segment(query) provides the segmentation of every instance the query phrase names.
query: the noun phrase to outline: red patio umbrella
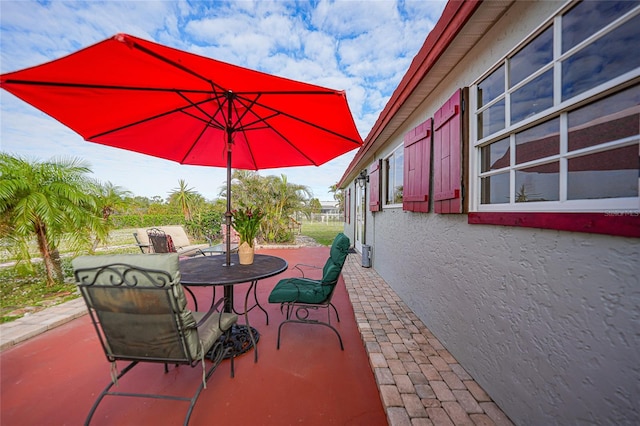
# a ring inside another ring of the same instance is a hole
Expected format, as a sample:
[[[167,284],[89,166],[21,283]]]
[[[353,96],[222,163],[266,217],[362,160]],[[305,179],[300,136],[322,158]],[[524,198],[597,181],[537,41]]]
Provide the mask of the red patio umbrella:
[[[123,34],[117,35],[62,58],[40,65],[0,76],[1,87],[61,122],[82,136],[85,140],[175,161],[183,164],[227,167],[227,230],[229,235],[231,215],[231,168],[255,170],[289,166],[320,165],[363,144],[353,120],[344,92],[278,77],[200,56]],[[230,264],[230,246],[227,240],[227,264]]]

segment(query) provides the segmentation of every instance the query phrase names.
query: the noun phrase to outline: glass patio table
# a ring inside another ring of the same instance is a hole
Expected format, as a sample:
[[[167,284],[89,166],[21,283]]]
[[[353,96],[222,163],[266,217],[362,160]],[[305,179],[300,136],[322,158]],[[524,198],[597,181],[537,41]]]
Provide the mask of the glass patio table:
[[[192,287],[208,286],[213,287],[213,293],[212,304],[215,304],[215,287],[224,286],[224,312],[232,312],[245,315],[245,325],[233,325],[231,338],[232,350],[236,355],[248,351],[251,347],[255,349],[254,353],[255,363],[258,359],[257,342],[259,338],[259,333],[255,328],[250,326],[248,312],[257,307],[265,313],[267,326],[269,320],[267,311],[261,306],[257,297],[257,282],[262,279],[277,275],[285,271],[288,266],[286,260],[275,256],[256,254],[253,263],[249,265],[240,265],[237,254],[231,254],[231,266],[226,266],[226,256],[221,255],[187,258],[180,260],[181,284],[187,288]],[[234,286],[243,283],[251,283],[245,295],[244,312],[236,312],[234,305]],[[249,308],[249,298],[253,293],[254,304]],[[195,303],[197,308],[197,301],[194,296]]]

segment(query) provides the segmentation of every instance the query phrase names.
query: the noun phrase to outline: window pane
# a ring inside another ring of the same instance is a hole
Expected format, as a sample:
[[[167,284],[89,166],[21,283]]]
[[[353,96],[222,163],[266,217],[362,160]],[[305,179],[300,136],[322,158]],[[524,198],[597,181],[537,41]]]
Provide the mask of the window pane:
[[[568,138],[568,150],[571,151],[640,134],[640,85],[638,85],[569,113],[568,118],[569,133]]]
[[[481,204],[492,204],[509,203],[510,199],[509,182],[509,173],[503,173],[481,179]]]
[[[550,27],[538,36],[509,60],[509,79],[510,83],[509,87],[513,87],[526,78],[553,60],[553,37],[552,27]]]
[[[478,115],[478,139],[485,137],[505,128],[505,101],[501,100]]]
[[[395,160],[394,184],[393,197],[393,203],[402,203],[403,199],[403,181],[404,159],[404,153],[403,149],[399,149],[394,155],[396,159]]]
[[[553,71],[549,70],[525,85],[511,94],[510,100],[511,104],[511,125],[548,108],[553,106]]]
[[[386,195],[385,204],[393,204],[402,203],[403,197],[403,185],[404,151],[402,147],[385,160],[386,186]]]
[[[386,204],[391,204],[393,199],[393,188],[394,184],[393,180],[394,162],[394,157],[392,156],[385,160],[386,170],[385,168],[386,176],[386,201],[385,199]]]
[[[638,144],[629,146],[570,159],[568,163],[569,172],[568,177],[567,198],[571,200],[576,199],[593,199],[627,197],[638,197],[638,177],[640,169],[640,161],[638,157]]]
[[[545,164],[516,171],[515,182],[516,187],[515,202],[554,201],[559,200],[559,162]]]
[[[556,118],[516,134],[516,164],[518,164],[559,154],[559,118]]]
[[[640,14],[620,27],[574,54],[562,63],[562,99],[566,100],[596,86],[619,76],[640,66],[640,55],[635,52],[630,51],[630,46],[637,46],[640,42],[640,33],[638,29],[640,25]]]
[[[505,89],[504,78],[504,65],[503,65],[478,84],[478,108],[479,108],[495,99],[499,96],[504,93]]]
[[[593,34],[638,5],[637,1],[627,1],[584,1],[580,3],[567,12],[562,18],[562,52],[564,53]]]
[[[506,138],[481,148],[481,172],[485,172],[511,166],[510,165],[510,151],[509,138]]]

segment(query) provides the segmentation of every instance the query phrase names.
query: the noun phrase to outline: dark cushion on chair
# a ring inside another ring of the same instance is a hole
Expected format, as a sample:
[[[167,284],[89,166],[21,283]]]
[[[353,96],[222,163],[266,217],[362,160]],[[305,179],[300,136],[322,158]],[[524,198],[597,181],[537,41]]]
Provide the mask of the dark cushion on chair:
[[[333,286],[323,285],[319,282],[300,278],[288,278],[280,281],[269,295],[268,303],[298,302],[305,303],[318,304],[324,302],[333,289]]]
[[[323,272],[322,283],[335,283],[337,280],[340,274],[349,250],[350,245],[350,241],[348,237],[342,233],[339,233],[333,241],[330,251],[330,256],[323,268]]]
[[[301,278],[291,278],[280,280],[271,293],[268,299],[270,303],[276,303],[297,302],[315,304],[319,304],[325,302],[332,292],[339,277],[347,255],[350,245],[350,239],[340,232],[333,241],[330,251],[330,256],[323,268],[323,276],[321,280],[313,280]]]

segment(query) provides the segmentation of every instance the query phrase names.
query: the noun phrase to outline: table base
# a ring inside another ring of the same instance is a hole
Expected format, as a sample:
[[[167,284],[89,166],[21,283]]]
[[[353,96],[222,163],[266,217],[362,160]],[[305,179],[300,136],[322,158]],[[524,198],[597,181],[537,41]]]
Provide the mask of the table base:
[[[258,343],[260,335],[256,328],[243,325],[234,324],[232,327],[230,339],[225,341],[226,337],[225,335],[221,336],[220,340],[224,345],[225,348],[231,348],[231,349],[224,358],[229,358],[232,356],[237,356],[249,351],[254,346],[253,342]],[[206,355],[209,356],[210,352]],[[248,331],[250,327],[251,331]]]

